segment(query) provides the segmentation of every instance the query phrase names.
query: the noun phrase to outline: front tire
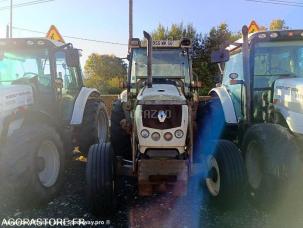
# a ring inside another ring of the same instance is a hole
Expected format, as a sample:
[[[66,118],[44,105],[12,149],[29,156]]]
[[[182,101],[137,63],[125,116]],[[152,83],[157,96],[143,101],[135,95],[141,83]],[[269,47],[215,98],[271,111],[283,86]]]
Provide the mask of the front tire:
[[[80,129],[79,136],[80,147],[80,151],[87,155],[89,149],[91,145],[98,143],[103,143],[107,142],[108,138],[109,126],[109,122],[105,104],[99,100],[88,100],[85,109],[82,125]]]
[[[114,212],[115,206],[115,184],[114,177],[114,160],[112,148],[110,143],[103,143],[101,144],[96,144],[92,146],[89,151],[86,170],[87,192],[87,197],[88,203],[91,209],[92,213],[98,216],[110,216]]]
[[[205,180],[205,184],[208,196],[210,203],[221,209],[227,209],[233,207],[236,203],[240,203],[243,199],[246,188],[246,173],[244,163],[240,151],[231,141],[221,140],[216,143],[215,147],[214,152],[209,155],[207,159],[207,172]]]
[[[1,180],[5,190],[4,194],[8,193],[9,199],[12,195],[12,201],[17,200],[17,204],[21,206],[32,206],[48,202],[50,200],[60,191],[63,182],[65,163],[65,156],[62,142],[58,133],[51,126],[36,124],[32,126],[24,126],[14,132],[7,140],[5,144],[0,158]]]
[[[299,150],[294,137],[286,128],[276,124],[257,124],[253,126],[246,132],[243,143],[243,149],[245,153],[245,160],[248,176],[248,180],[250,189],[249,193],[249,197],[252,203],[259,207],[265,208],[274,207],[275,204],[286,195],[289,187],[294,179],[300,172],[300,161]]]

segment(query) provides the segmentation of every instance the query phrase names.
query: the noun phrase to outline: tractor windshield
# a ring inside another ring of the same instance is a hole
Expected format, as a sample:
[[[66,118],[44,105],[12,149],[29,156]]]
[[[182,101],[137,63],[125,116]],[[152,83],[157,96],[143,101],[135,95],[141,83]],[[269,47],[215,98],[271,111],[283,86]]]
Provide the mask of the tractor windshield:
[[[0,85],[7,85],[12,84],[18,81],[35,78],[40,82],[38,83],[48,87],[51,86],[51,75],[50,70],[48,50],[46,49],[17,49],[15,50],[0,51]]]
[[[152,72],[153,80],[170,79],[183,79],[187,82],[189,78],[189,60],[187,52],[186,52],[181,49],[153,49],[152,66]],[[139,79],[143,79],[147,78],[147,56],[145,47],[138,49],[134,49],[133,52],[132,64],[131,75],[131,80],[133,84]]]
[[[255,45],[254,54],[254,79],[255,87],[262,88],[266,87],[270,87],[275,80],[280,77],[303,77],[303,41],[282,41],[280,42],[260,42]]]

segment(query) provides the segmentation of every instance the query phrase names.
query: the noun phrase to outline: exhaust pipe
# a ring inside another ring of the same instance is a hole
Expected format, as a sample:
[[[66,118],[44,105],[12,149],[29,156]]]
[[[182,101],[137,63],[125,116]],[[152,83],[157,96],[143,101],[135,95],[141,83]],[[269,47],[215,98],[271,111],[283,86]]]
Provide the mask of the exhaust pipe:
[[[243,60],[243,70],[245,83],[246,101],[245,113],[246,115],[247,124],[250,125],[252,120],[252,112],[251,108],[252,104],[252,96],[251,79],[250,75],[249,58],[249,49],[248,32],[248,28],[246,25],[242,27],[243,45],[242,44]]]
[[[150,34],[145,31],[143,33],[145,38],[147,39],[147,82],[148,88],[151,88],[152,86],[152,38]]]

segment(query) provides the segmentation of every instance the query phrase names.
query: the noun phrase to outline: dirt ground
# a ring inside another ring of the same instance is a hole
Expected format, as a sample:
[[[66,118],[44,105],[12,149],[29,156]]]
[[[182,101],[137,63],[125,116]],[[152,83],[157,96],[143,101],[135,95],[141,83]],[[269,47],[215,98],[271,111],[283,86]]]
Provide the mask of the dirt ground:
[[[0,202],[0,221],[5,218],[70,218],[82,218],[86,220],[102,220],[111,223],[103,227],[172,227],[176,228],[181,227],[203,227],[207,228],[214,227],[253,227],[303,227],[303,199],[297,197],[293,200],[285,199],[277,209],[269,212],[259,211],[246,202],[239,208],[232,211],[222,212],[210,208],[203,203],[203,194],[190,193],[188,197],[175,198],[171,194],[159,195],[154,195],[150,197],[138,197],[136,188],[135,181],[129,178],[122,179],[123,187],[120,188],[118,196],[118,212],[111,218],[95,218],[89,211],[85,199],[85,162],[81,161],[73,161],[66,173],[66,182],[60,194],[53,200],[46,205],[39,208],[34,208],[25,210],[21,210],[7,206],[2,199]]]

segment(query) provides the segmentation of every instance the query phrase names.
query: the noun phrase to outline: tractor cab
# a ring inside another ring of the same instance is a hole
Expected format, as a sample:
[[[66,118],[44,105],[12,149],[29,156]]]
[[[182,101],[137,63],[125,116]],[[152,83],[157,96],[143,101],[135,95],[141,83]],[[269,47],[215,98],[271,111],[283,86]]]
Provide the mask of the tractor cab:
[[[177,41],[167,40],[156,40],[152,42],[152,84],[168,84],[176,86],[183,94],[189,94],[192,78],[192,71],[191,67],[192,63],[191,54],[191,40],[187,39],[182,39]],[[138,39],[132,39],[130,42],[130,52],[129,57],[130,63],[129,78],[130,90],[132,94],[138,94],[141,88],[147,84],[148,74],[147,41],[141,41]]]
[[[226,48],[230,56],[224,60],[225,64],[224,68],[222,84],[230,92],[236,112],[238,120],[245,119],[244,102],[246,98],[244,85],[250,84],[251,91],[252,109],[252,119],[257,122],[270,121],[271,117],[271,104],[274,98],[286,92],[290,93],[291,84],[295,83],[297,87],[303,83],[303,30],[285,30],[283,31],[268,31],[253,33],[248,35],[248,45],[247,66],[248,76],[245,80],[244,72],[245,66],[243,62],[243,38],[237,41]]]
[[[54,117],[60,113],[63,116],[57,116],[68,123],[71,119],[74,103],[83,85],[82,76],[79,59],[79,51],[73,48],[71,44],[66,44],[43,38],[18,38],[14,39],[0,39],[0,88],[17,88],[31,87],[37,109],[45,111]]]

